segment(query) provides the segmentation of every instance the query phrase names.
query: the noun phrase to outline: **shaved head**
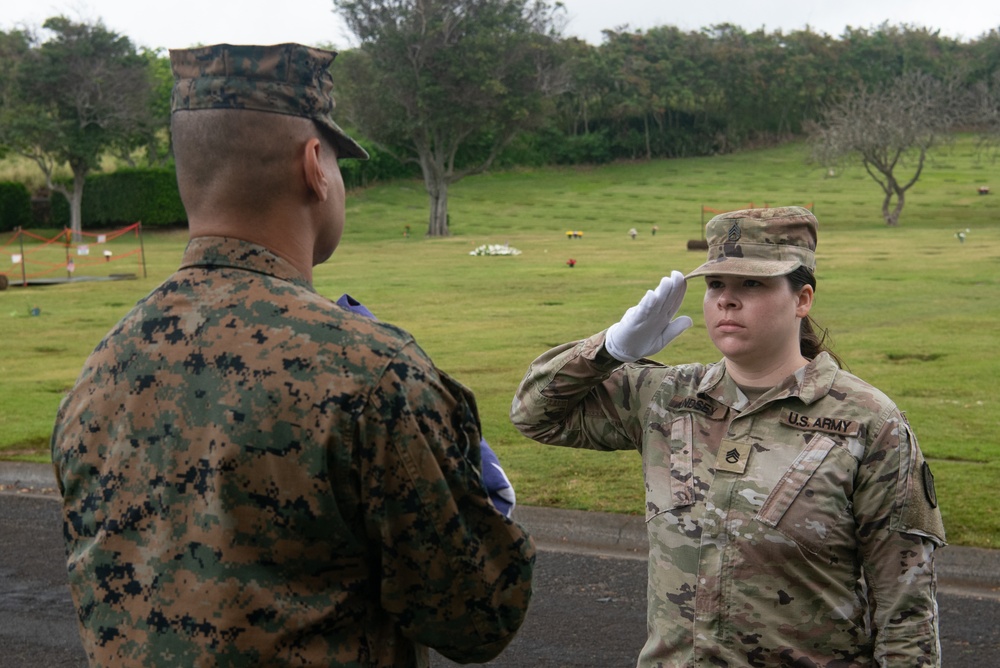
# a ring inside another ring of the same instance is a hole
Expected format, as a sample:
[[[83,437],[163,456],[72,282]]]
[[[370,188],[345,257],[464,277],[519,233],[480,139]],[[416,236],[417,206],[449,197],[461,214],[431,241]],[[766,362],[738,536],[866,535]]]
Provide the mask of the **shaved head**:
[[[290,198],[298,198],[304,195],[301,173],[301,156],[304,145],[310,138],[318,138],[328,147],[328,142],[319,129],[311,120],[299,117],[258,111],[222,109],[218,110],[177,111],[172,116],[171,128],[179,191],[188,214],[196,216],[218,210],[260,212]]]

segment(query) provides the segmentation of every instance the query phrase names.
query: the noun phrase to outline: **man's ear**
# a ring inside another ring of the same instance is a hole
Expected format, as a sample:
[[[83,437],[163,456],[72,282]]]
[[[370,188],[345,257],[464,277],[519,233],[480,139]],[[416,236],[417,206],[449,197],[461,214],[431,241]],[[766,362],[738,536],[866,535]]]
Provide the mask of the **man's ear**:
[[[307,187],[317,196],[319,202],[325,202],[329,194],[329,185],[326,173],[323,167],[322,152],[324,148],[320,139],[313,137],[306,142],[304,149],[303,163]]]

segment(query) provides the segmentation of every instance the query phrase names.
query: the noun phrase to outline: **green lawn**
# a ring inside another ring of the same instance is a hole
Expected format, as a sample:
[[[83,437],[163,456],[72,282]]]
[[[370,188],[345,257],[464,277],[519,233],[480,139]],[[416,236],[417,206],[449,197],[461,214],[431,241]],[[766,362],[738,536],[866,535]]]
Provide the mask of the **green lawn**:
[[[817,300],[813,315],[830,329],[835,348],[852,371],[887,392],[906,411],[934,468],[950,543],[1000,548],[997,482],[1000,477],[997,332],[1000,327],[1000,199],[1000,165],[976,158],[971,137],[935,155],[909,196],[899,228],[887,229],[880,219],[881,190],[861,169],[833,176],[805,162],[806,147],[794,145],[727,156],[581,168],[522,170],[472,177],[452,187],[450,199],[452,238],[425,240],[426,199],[420,182],[390,183],[349,195],[347,231],[335,257],[316,271],[316,288],[333,299],[348,291],[380,317],[409,329],[439,365],[477,392],[486,435],[515,483],[520,503],[632,513],[642,510],[641,465],[635,453],[588,453],[541,446],[521,437],[506,419],[512,394],[530,360],[551,346],[590,335],[614,322],[670,269],[690,270],[702,261],[704,253],[686,251],[687,240],[701,238],[702,205],[721,210],[756,205],[812,205],[820,221]],[[186,238],[180,231],[145,235],[148,279],[12,289],[0,293],[0,457],[45,460],[51,422],[61,394],[71,385],[87,353],[126,310],[176,267]],[[718,359],[700,322],[701,285],[693,285],[683,308],[697,325],[657,357],[664,362]],[[508,243],[523,252],[517,257],[471,257],[469,251],[483,243]],[[976,188],[992,182],[995,195],[979,196]],[[582,239],[567,239],[566,230],[583,230]],[[634,242],[626,233],[634,226],[640,233]],[[969,228],[964,244],[953,235]]]

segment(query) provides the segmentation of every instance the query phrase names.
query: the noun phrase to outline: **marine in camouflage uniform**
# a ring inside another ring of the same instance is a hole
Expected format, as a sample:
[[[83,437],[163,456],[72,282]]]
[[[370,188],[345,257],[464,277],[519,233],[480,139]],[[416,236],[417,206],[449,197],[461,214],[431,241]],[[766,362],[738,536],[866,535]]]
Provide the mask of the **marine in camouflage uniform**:
[[[601,450],[638,449],[643,461],[649,542],[648,640],[639,657],[638,666],[939,666],[940,660],[933,551],[945,541],[931,475],[905,417],[885,394],[845,371],[824,351],[770,390],[751,400],[734,381],[725,363],[666,366],[645,358],[627,364],[609,355],[603,331],[587,339],[554,348],[533,361],[515,396],[510,417],[522,434],[546,444]],[[809,215],[806,211],[775,210],[733,213],[709,222],[710,261],[688,276],[714,274],[728,257],[744,272],[771,262],[805,263],[816,245],[792,238],[779,239],[760,217]]]
[[[297,267],[265,246],[233,238],[202,236],[191,239],[179,269],[129,312],[97,346],[59,410],[51,448],[62,493],[70,585],[87,654],[93,666],[340,666],[393,668],[428,665],[428,646],[457,661],[486,661],[505,648],[524,619],[530,596],[534,549],[528,534],[492,506],[482,480],[479,420],[473,394],[437,368],[406,331],[340,307],[317,293]],[[211,85],[235,109],[240,104],[239,88],[256,77],[266,84],[291,76],[306,96],[272,94],[256,103],[284,114],[314,116],[296,101],[328,96],[330,52],[282,44],[276,47],[216,47],[171,53],[184,90],[199,90],[197,67],[224,68],[226,78]],[[360,156],[345,135],[330,137],[345,155]],[[205,102],[196,92],[184,104]]]

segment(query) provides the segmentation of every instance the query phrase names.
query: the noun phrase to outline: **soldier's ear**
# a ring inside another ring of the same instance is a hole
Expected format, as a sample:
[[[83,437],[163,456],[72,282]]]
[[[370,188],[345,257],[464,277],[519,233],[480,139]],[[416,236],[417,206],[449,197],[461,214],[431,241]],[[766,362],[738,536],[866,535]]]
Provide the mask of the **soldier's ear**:
[[[813,304],[814,292],[813,288],[809,285],[804,285],[799,291],[797,296],[796,311],[796,317],[805,318],[809,313]]]
[[[303,163],[304,175],[307,187],[317,198],[319,202],[325,202],[329,195],[329,182],[323,165],[322,154],[324,147],[321,141],[314,137],[307,141],[303,150]]]

